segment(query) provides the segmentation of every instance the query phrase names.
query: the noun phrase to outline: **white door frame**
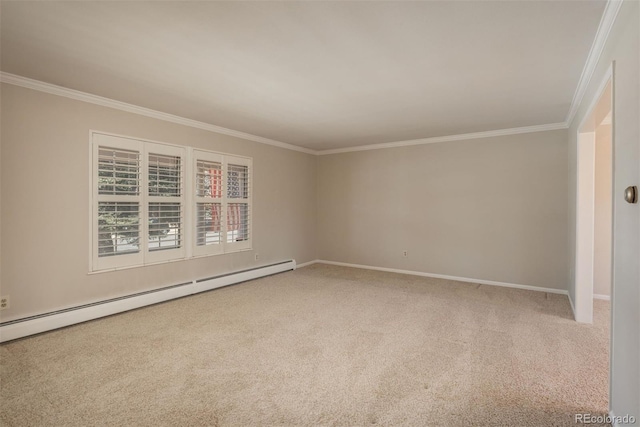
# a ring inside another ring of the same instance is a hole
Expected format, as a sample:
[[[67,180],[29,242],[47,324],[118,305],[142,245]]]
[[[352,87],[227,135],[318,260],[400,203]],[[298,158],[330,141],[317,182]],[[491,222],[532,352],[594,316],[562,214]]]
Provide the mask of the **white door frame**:
[[[593,323],[594,242],[595,208],[595,127],[589,121],[594,119],[594,112],[608,84],[612,84],[611,97],[612,123],[615,123],[613,97],[613,63],[607,71],[590,104],[586,114],[577,129],[576,224],[575,259],[575,278],[574,287],[575,291],[574,312],[576,321],[582,323]],[[612,124],[612,148],[615,144]],[[611,168],[613,175],[615,165]]]

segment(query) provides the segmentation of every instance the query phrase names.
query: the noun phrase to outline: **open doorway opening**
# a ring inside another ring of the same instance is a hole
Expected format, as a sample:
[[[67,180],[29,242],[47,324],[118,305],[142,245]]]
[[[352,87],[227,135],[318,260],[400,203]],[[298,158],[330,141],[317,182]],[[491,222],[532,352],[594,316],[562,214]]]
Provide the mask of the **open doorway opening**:
[[[610,76],[604,83],[595,103],[578,129],[578,151],[576,257],[575,310],[576,321],[584,323],[592,323],[594,316],[594,299],[609,301],[612,291],[612,243],[613,221],[613,141],[612,124],[613,120],[612,97],[612,82]],[[604,306],[609,311],[609,304]]]

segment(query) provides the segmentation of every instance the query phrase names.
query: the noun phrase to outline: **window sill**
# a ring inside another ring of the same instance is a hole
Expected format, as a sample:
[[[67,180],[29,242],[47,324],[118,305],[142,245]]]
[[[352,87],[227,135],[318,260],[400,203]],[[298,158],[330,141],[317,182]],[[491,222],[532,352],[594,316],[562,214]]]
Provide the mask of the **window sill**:
[[[253,251],[253,248],[243,248],[245,249],[240,249],[223,253],[198,255],[183,258],[161,261],[143,264],[139,264],[135,265],[111,268],[108,269],[94,270],[88,272],[87,275],[93,275],[124,270],[126,270],[144,267],[157,265],[173,263],[187,261],[197,259],[212,257],[228,255],[244,252]]]

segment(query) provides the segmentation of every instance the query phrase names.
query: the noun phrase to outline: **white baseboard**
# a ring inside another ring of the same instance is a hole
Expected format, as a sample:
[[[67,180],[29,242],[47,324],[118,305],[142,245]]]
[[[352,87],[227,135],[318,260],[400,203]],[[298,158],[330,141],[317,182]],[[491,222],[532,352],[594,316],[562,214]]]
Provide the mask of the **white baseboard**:
[[[269,265],[239,272],[227,274],[215,277],[202,279],[161,289],[96,303],[32,317],[8,322],[0,325],[0,342],[8,341],[107,316],[166,301],[246,281],[290,270],[296,270],[295,259],[281,263]]]
[[[488,285],[512,288],[544,292],[557,294],[568,295],[568,291],[559,289],[549,288],[527,285],[516,284],[485,280],[437,274],[423,272],[389,268],[371,266],[365,265],[345,263],[325,260],[317,260],[314,262],[325,264],[349,267],[372,270],[388,272],[411,275],[451,280]]]
[[[301,268],[321,262],[317,259],[315,260],[314,260],[300,264],[297,264],[296,268]]]
[[[593,297],[595,299],[601,300],[610,301],[610,297],[609,295],[599,294],[594,294]]]

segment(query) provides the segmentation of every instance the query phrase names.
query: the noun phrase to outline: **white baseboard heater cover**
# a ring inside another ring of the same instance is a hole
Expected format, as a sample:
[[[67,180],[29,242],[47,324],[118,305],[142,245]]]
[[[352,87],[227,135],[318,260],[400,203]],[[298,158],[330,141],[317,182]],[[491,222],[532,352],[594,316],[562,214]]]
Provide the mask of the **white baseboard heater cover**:
[[[71,308],[7,322],[0,324],[0,342],[4,342],[84,322],[154,304],[215,289],[226,286],[282,272],[296,269],[295,259],[279,263],[203,279],[136,294]]]

